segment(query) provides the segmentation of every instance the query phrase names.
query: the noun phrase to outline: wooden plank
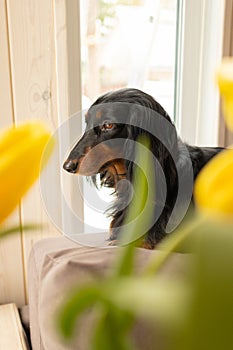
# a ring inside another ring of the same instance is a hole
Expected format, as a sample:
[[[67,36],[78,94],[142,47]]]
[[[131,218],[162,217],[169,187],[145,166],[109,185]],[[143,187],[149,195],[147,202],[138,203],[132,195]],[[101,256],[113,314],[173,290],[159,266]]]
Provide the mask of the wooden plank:
[[[67,146],[67,152],[76,139],[81,135],[82,131],[81,94],[82,96],[81,83],[81,69],[80,46],[80,30],[79,26],[80,20],[79,5],[79,1],[75,0],[65,1],[67,0],[55,0],[54,4],[55,42],[57,71],[57,76],[58,114],[59,120],[61,124],[68,121],[71,116],[76,115],[75,124],[75,131],[68,123],[68,131],[69,135],[65,135],[70,141],[60,139],[60,146],[63,150]],[[83,212],[83,199],[81,194],[74,187],[73,178],[67,176],[67,173],[61,171],[61,182],[63,191],[66,198],[62,198],[62,213],[63,219],[62,226],[63,232],[73,234],[83,232],[84,227],[83,222],[84,213]],[[77,212],[80,219],[78,223],[72,212],[65,209],[67,202],[76,214]],[[82,179],[80,179],[80,187],[83,188]],[[64,160],[61,155],[60,163],[62,164]]]
[[[9,46],[11,69],[11,86],[15,123],[17,124],[28,119],[43,119],[54,131],[58,125],[70,116],[70,114],[81,110],[80,61],[76,62],[80,55],[79,48],[79,43],[75,41],[75,35],[72,30],[78,27],[79,3],[75,0],[67,2],[63,0],[43,0],[39,1],[27,0],[14,1],[5,0],[8,17]],[[25,277],[27,281],[27,261],[30,250],[35,241],[47,236],[57,235],[58,231],[51,222],[42,204],[39,181],[37,182],[23,200],[21,204],[21,221],[22,225],[29,223],[43,224],[43,228],[36,232],[23,233],[23,239],[22,248],[24,256],[23,263],[25,267]],[[55,169],[53,181],[59,190],[61,186],[61,164],[63,160],[57,152],[55,158]],[[62,228],[62,201],[59,197],[54,204],[60,222],[56,222],[57,227]],[[75,202],[82,215],[83,201],[75,195]],[[81,131],[81,118],[78,125]],[[82,231],[82,225],[77,230]],[[49,188],[46,190],[50,196]],[[75,60],[70,58],[75,56]],[[77,227],[73,226],[76,231]]]
[[[24,268],[22,246],[21,233],[19,228],[19,233],[0,239],[0,303],[4,303],[15,302],[19,306],[25,305],[26,302],[24,278]],[[20,224],[18,208],[4,223],[3,228],[6,228],[15,225],[15,226]]]
[[[17,308],[15,304],[8,304],[0,306],[0,349],[21,350],[25,350],[29,349],[25,334],[22,326]]]
[[[69,2],[65,1],[66,9],[66,15],[67,37],[67,54],[68,82],[68,87],[69,109],[69,116],[79,112],[82,110],[82,92],[81,69],[81,46],[80,23],[80,1],[74,0],[70,0]],[[80,120],[77,126],[77,130],[81,132],[82,124]]]
[[[8,41],[7,26],[6,15],[5,0],[0,0],[0,124],[0,128],[8,126],[13,123],[13,112],[12,107],[11,90],[10,73],[9,60]]]
[[[12,69],[12,78],[13,100],[16,124],[29,119],[40,119],[49,124],[52,129],[56,128],[58,123],[57,116],[57,104],[55,74],[54,28],[53,17],[53,1],[43,0],[38,1],[26,0],[14,1],[6,0],[8,17],[10,50]],[[27,277],[27,259],[32,246],[35,241],[46,236],[56,235],[57,231],[50,222],[41,200],[39,182],[37,182],[23,200],[21,207],[21,216],[22,224],[32,223],[43,224],[45,228],[35,232],[31,232],[23,234],[23,247],[25,258],[25,274]],[[59,173],[53,181],[59,181]],[[58,213],[59,211],[59,203],[56,203]]]
[[[17,303],[19,306],[25,304],[24,270],[23,266],[21,233],[20,232],[14,236],[3,238],[5,239],[0,240],[0,303],[4,303],[13,301]],[[10,66],[10,62],[8,40],[8,32],[6,11],[5,0],[0,0],[0,128],[8,126],[13,124],[14,118],[12,102],[11,77]],[[19,209],[17,209],[8,220],[4,222],[4,229],[12,225],[20,225]]]
[[[72,115],[81,111],[82,107],[81,97],[82,93],[81,76],[81,57],[80,26],[79,0],[71,0],[68,2],[65,0],[54,0],[54,14],[55,36],[56,66],[57,64],[56,77],[57,85],[58,103],[59,109],[58,111],[60,123],[65,121]],[[77,124],[78,131],[81,131],[81,122]]]

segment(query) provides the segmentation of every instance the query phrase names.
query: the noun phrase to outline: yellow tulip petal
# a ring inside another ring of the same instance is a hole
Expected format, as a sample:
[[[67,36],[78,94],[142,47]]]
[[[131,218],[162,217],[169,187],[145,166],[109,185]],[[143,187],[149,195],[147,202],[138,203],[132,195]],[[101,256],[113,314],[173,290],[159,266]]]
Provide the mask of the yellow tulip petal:
[[[233,149],[229,149],[222,152],[211,160],[203,169],[200,173],[196,181],[194,191],[194,195],[196,203],[200,210],[208,214],[217,215],[225,215],[229,217],[233,218]]]
[[[6,130],[0,134],[0,199],[0,224],[15,208],[22,197],[40,174],[41,160],[45,147],[51,138],[51,134],[47,129],[42,122],[34,121]],[[52,144],[50,141],[50,146],[48,152],[51,153]]]
[[[225,58],[222,62],[222,63],[217,72],[217,76],[219,88],[220,92],[222,96],[223,106],[223,111],[226,122],[228,127],[232,130],[233,130],[233,58]]]
[[[225,98],[223,101],[223,111],[226,122],[227,125],[230,130],[233,131],[233,99],[228,98],[230,99]]]

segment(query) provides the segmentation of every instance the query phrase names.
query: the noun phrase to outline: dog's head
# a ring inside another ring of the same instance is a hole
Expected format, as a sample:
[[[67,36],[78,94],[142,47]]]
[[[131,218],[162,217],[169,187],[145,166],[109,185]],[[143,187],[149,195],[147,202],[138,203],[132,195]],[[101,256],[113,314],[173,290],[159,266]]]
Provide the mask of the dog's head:
[[[156,157],[163,165],[167,162],[167,158],[170,150],[174,152],[177,148],[177,137],[175,128],[172,123],[170,118],[162,106],[149,95],[137,89],[124,89],[108,93],[102,96],[95,101],[86,114],[86,129],[84,134],[72,150],[69,155],[63,166],[65,170],[69,172],[87,176],[91,176],[95,183],[96,174],[100,174],[100,178],[102,185],[110,187],[116,187],[116,183],[125,177],[129,178],[129,174],[132,173],[132,166],[135,155],[132,141],[136,141],[139,135],[146,134],[150,138],[152,150]]]

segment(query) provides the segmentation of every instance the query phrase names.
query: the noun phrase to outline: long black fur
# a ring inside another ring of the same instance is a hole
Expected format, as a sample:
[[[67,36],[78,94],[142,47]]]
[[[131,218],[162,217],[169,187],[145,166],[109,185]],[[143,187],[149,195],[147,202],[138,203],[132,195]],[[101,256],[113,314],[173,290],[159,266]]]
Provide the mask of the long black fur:
[[[191,180],[193,182],[202,168],[208,161],[222,150],[222,148],[200,147],[191,146],[181,141],[177,134],[176,129],[169,116],[160,104],[151,96],[137,89],[121,89],[121,90],[110,92],[100,97],[93,103],[88,112],[89,118],[86,132],[82,138],[71,152],[63,167],[68,171],[75,172],[80,158],[88,147],[93,147],[109,138],[108,134],[115,140],[118,138],[124,139],[122,146],[125,162],[125,177],[131,184],[134,176],[135,166],[135,145],[130,141],[137,141],[140,135],[146,135],[150,141],[150,148],[153,154],[158,161],[165,175],[165,180],[160,178],[156,178],[156,200],[154,206],[154,212],[156,218],[156,212],[161,211],[161,213],[157,219],[152,222],[150,227],[145,236],[145,245],[152,248],[166,236],[166,227],[176,202],[179,183],[178,172],[184,176],[190,171],[190,163],[192,166],[191,173],[193,177]],[[130,196],[130,189],[127,185],[127,181],[122,181],[116,182],[105,163],[99,170],[102,185],[116,188],[116,199],[111,211],[112,218],[111,227],[111,240],[117,240],[120,231],[125,219],[129,207],[128,200]],[[98,124],[99,122],[94,121],[97,111],[101,111],[105,119],[117,125],[116,131],[109,133],[101,134]],[[164,198],[164,190],[160,191],[161,183],[166,186],[167,191]],[[96,185],[96,174],[92,174],[92,180]],[[162,209],[159,204],[166,201]],[[156,168],[156,164],[151,165]],[[160,173],[155,170],[155,173]]]

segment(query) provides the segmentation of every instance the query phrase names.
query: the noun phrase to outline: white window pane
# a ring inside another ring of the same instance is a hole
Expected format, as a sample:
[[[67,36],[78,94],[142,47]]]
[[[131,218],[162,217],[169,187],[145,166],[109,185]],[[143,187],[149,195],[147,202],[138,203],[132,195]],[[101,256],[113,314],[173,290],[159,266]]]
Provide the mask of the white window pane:
[[[154,96],[173,117],[174,80],[175,60],[176,26],[176,14],[177,0],[171,0],[117,0],[113,1],[107,0],[81,0],[82,69],[83,73],[82,77],[84,108],[101,94],[110,90],[129,86],[141,89]]]

